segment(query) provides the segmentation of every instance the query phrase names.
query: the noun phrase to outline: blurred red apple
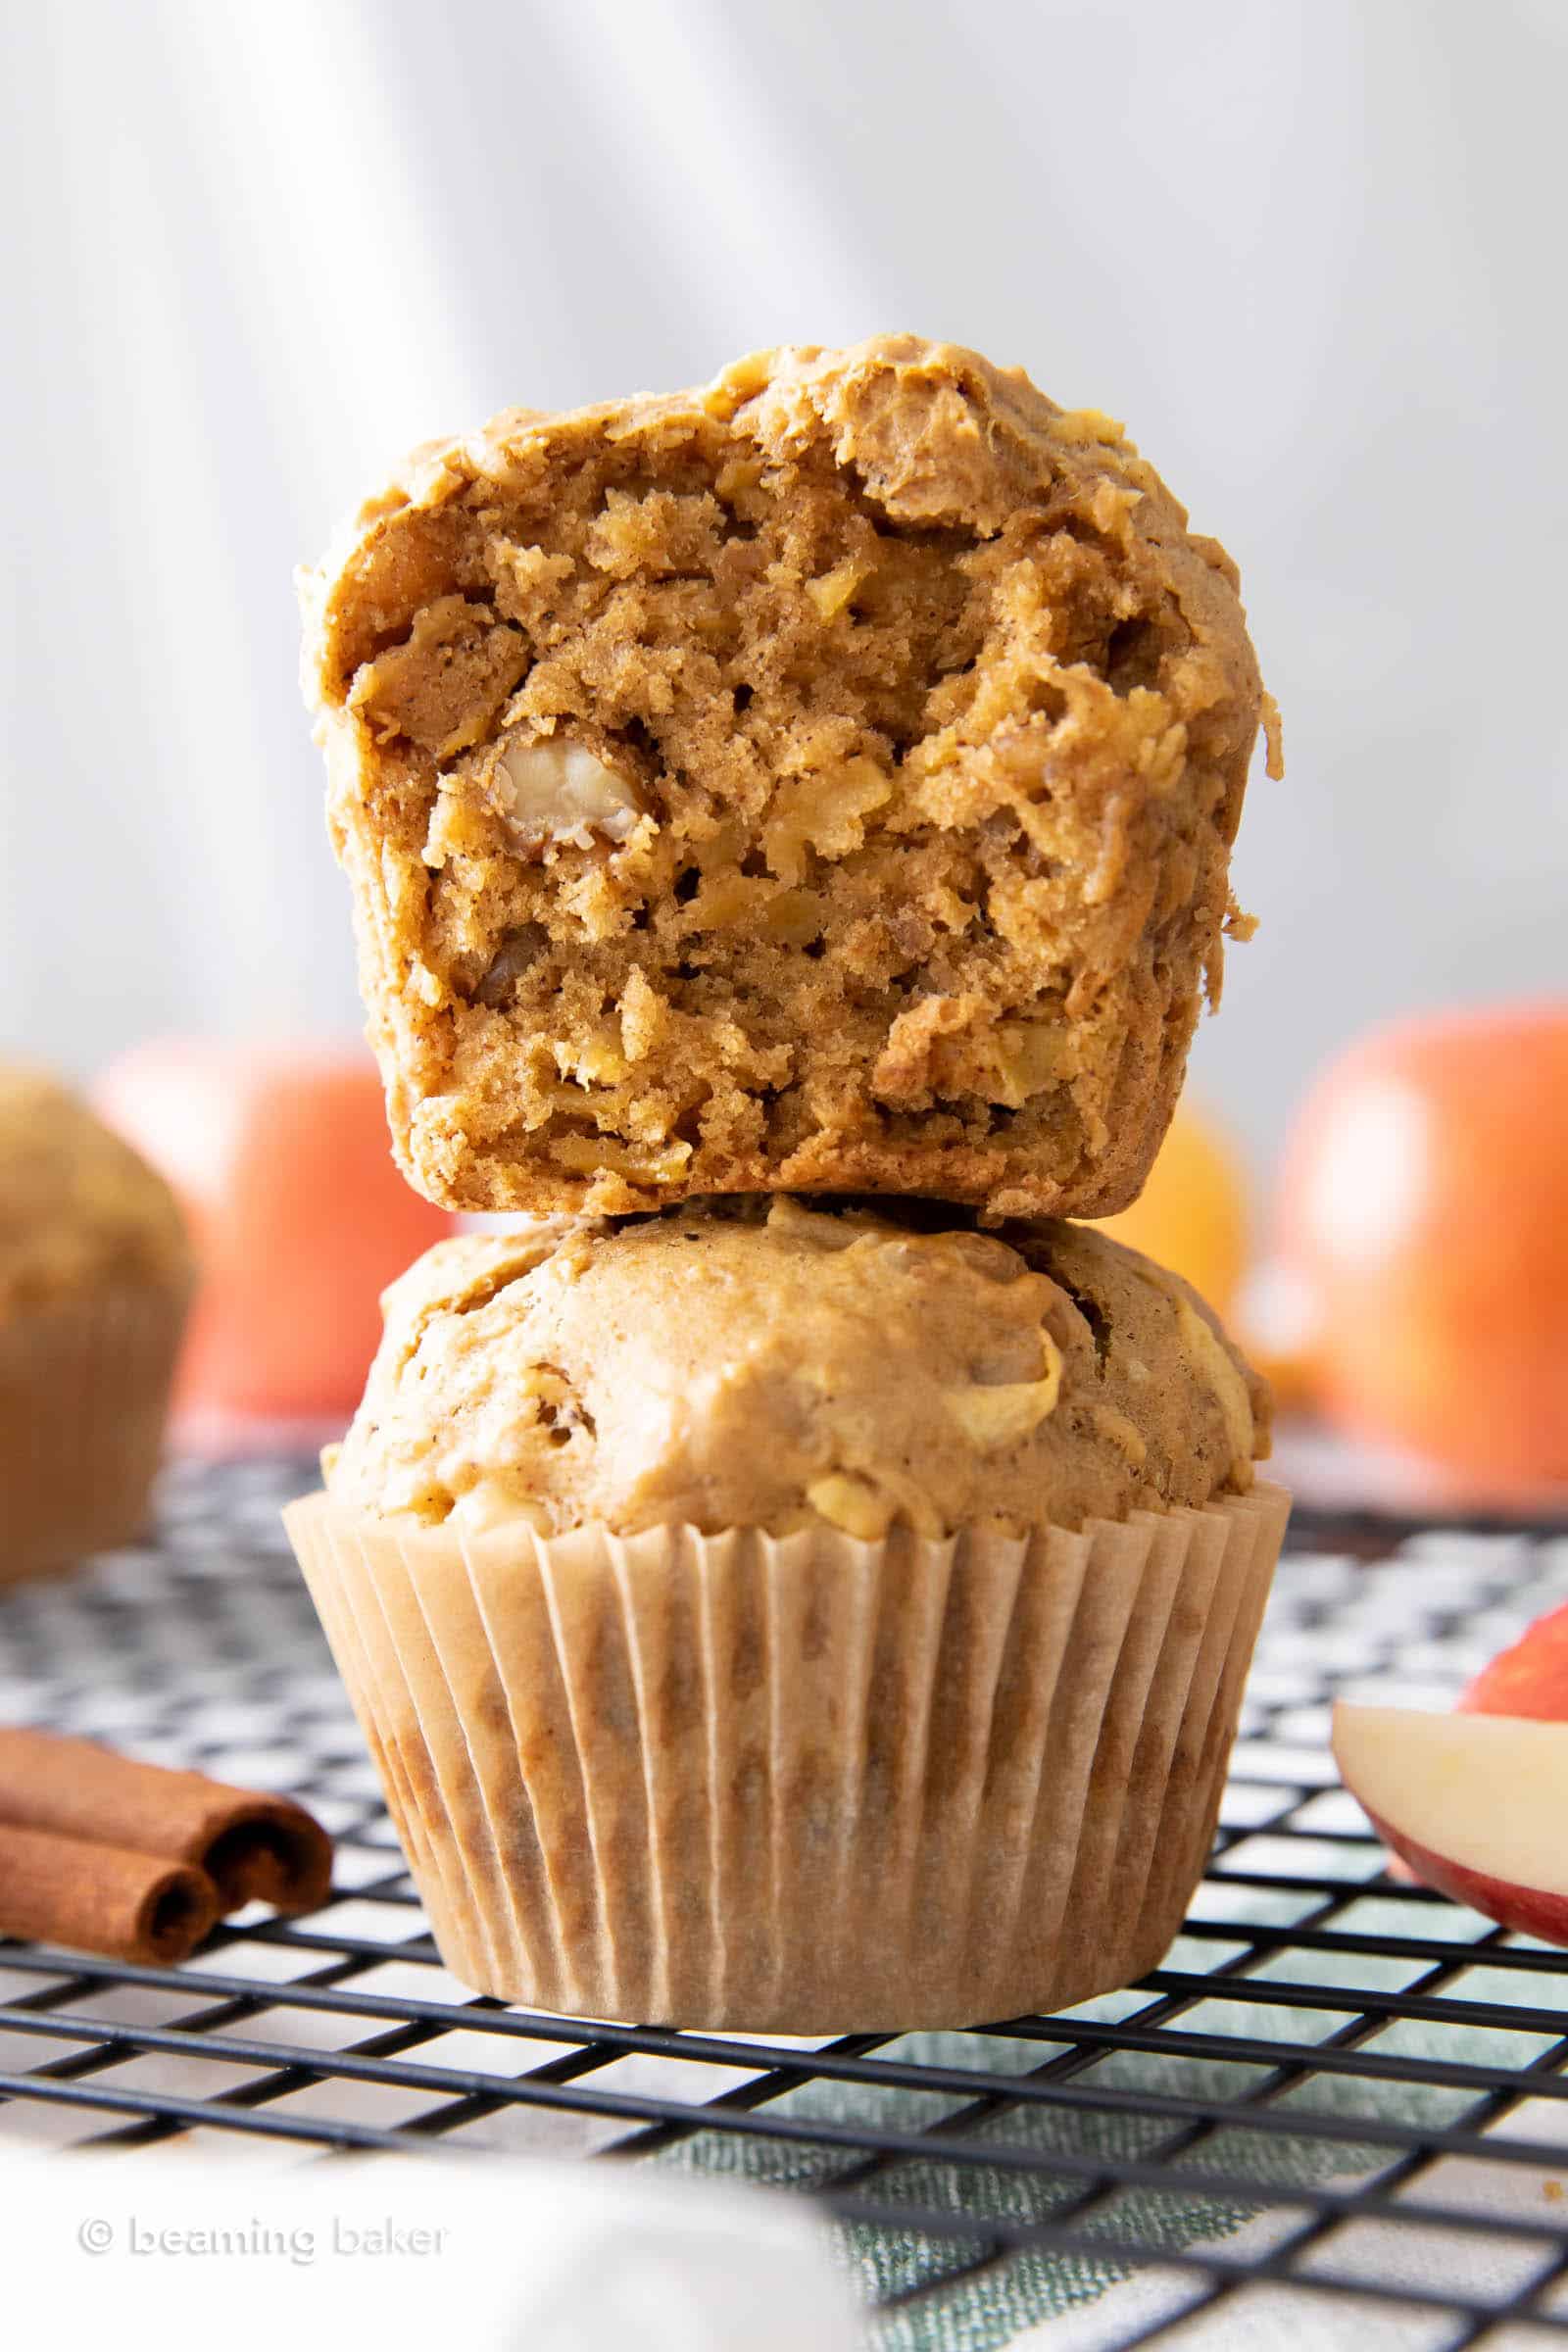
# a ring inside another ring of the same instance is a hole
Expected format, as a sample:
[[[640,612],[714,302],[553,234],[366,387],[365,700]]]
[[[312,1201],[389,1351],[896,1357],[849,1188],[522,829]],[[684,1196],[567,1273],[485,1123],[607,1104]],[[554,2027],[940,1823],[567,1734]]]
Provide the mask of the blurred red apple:
[[[1561,1830],[1568,1804],[1568,1725],[1479,1714],[1435,1714],[1341,1702],[1334,1711],[1333,1748],[1345,1786],[1357,1798],[1379,1835],[1419,1880],[1504,1926],[1557,1943],[1568,1943],[1568,1847]]]
[[[1422,1454],[1479,1496],[1524,1494],[1568,1479],[1568,1000],[1555,1000],[1420,1019],[1373,1034],[1332,1065],[1311,1094],[1288,1146],[1281,1215],[1282,1258],[1310,1298],[1317,1390],[1328,1411],[1353,1432]]]
[[[1568,1603],[1536,1619],[1517,1642],[1497,1654],[1471,1682],[1459,1702],[1461,1709],[1481,1713],[1568,1722]]]
[[[419,1252],[452,1229],[452,1219],[411,1190],[392,1161],[379,1080],[366,1049],[302,1041],[255,1047],[171,1038],[150,1042],[112,1063],[93,1091],[97,1108],[171,1181],[190,1220],[203,1275],[175,1390],[178,1405],[272,1416],[340,1416],[356,1405],[379,1334],[378,1294]]]

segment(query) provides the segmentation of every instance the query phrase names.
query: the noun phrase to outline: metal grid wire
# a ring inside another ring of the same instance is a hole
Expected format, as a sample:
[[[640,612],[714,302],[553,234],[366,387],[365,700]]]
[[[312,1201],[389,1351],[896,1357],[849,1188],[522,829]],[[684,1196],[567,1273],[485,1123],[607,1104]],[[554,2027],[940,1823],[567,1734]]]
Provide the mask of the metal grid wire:
[[[158,1541],[0,1599],[0,1720],[90,1733],[146,1756],[302,1795],[340,1840],[331,1904],[297,1923],[242,1913],[180,1970],[135,1967],[0,1943],[0,2139],[51,2145],[268,2142],[280,2162],[327,2148],[505,2150],[635,2159],[789,2182],[826,2201],[883,2319],[1027,2267],[1038,2311],[1103,2303],[1099,2343],[1196,2342],[1195,2321],[1258,2313],[1257,2342],[1289,2306],[1339,2311],[1346,2331],[1402,2314],[1401,2343],[1450,2347],[1568,2338],[1568,1955],[1504,1933],[1428,1891],[1388,1882],[1360,1812],[1340,1789],[1324,1739],[1333,1694],[1438,1703],[1533,1614],[1568,1595],[1568,1536],[1321,1519],[1298,1522],[1258,1651],[1216,1850],[1183,1936],[1163,1965],[1129,1993],[970,2034],[764,2039],[564,2021],[475,1998],[439,1967],[358,1735],[276,1521],[278,1502],[310,1481],[303,1464],[270,1461],[179,1469],[168,1483]],[[1128,2305],[1130,2279],[1158,2288]]]

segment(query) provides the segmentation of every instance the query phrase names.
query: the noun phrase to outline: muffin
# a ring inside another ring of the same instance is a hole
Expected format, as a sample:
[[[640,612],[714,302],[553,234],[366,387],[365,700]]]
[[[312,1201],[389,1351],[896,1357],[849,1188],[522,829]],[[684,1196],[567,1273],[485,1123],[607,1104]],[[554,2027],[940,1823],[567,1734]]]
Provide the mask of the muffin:
[[[288,1528],[368,1740],[446,1965],[481,1991],[554,2010],[700,2027],[811,2033],[954,2025],[1069,2004],[1146,1972],[1174,1936],[1209,1848],[1245,1672],[1282,1534],[1287,1498],[1252,1479],[1267,1445],[1269,1399],[1202,1303],[1181,1281],[1092,1230],[1039,1220],[985,1233],[970,1214],[929,1202],[703,1200],[622,1223],[570,1218],[439,1244],[386,1295],[386,1332],[359,1413],[318,1495],[291,1506]]]
[[[1113,1213],[1134,1198],[1170,1118],[1201,997],[1218,997],[1230,856],[1264,697],[1228,556],[1204,536],[1110,419],[1068,411],[968,351],[896,335],[838,352],[792,347],[745,358],[704,388],[549,416],[514,409],[468,439],[424,447],[303,583],[306,689],[328,759],[330,832],[352,882],[362,981],[401,1164],[432,1200],[466,1209],[625,1213],[746,1189],[930,1195],[1005,1215]]]
[[[0,1063],[0,1584],[68,1564],[81,1554],[126,1540],[139,1531],[161,1447],[171,1384],[193,1281],[192,1258],[180,1214],[166,1183],[69,1090],[37,1069]]]

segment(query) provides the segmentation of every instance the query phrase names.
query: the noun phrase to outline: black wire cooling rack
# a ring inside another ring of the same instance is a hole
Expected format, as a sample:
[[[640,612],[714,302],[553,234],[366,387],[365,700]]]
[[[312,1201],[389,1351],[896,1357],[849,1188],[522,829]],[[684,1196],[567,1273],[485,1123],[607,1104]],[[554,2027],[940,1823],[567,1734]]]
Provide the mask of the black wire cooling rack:
[[[339,1839],[333,1900],[299,1922],[242,1913],[180,1970],[127,1966],[0,1942],[0,2142],[119,2148],[244,2133],[293,2150],[451,2148],[604,2157],[785,2183],[825,2203],[887,2345],[1003,2344],[1036,2324],[1066,2345],[1305,2343],[1511,2347],[1568,2335],[1568,1957],[1382,1874],[1382,1852],[1337,1781],[1325,1739],[1334,1694],[1438,1704],[1535,1613],[1568,1596],[1568,1534],[1298,1516],[1256,1659],[1216,1850],[1184,1933],[1162,1967],[1125,1994],[971,2033],[805,2040],[687,2034],[545,2017],[474,1997],[439,1967],[359,1738],[276,1521],[279,1502],[310,1481],[299,1462],[255,1461],[176,1469],[167,1484],[157,1541],[0,1598],[0,1720],[93,1734],[146,1756],[302,1795]]]

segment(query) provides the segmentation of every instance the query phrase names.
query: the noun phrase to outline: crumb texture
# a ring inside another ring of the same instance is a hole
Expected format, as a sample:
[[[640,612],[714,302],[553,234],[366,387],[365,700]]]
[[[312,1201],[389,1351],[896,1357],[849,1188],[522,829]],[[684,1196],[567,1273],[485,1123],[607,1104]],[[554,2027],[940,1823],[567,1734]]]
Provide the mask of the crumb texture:
[[[842,352],[788,348],[743,360],[704,389],[548,416],[513,410],[467,440],[425,448],[305,581],[306,679],[328,758],[330,828],[353,886],[363,984],[402,1164],[429,1197],[458,1207],[624,1213],[706,1193],[772,1189],[925,1193],[1007,1214],[1112,1212],[1133,1198],[1169,1120],[1203,991],[1218,996],[1231,846],[1264,700],[1228,557],[1204,537],[1111,420],[1056,408],[1025,379],[956,348],[891,336]]]
[[[0,1310],[32,1306],[74,1297],[98,1286],[150,1284],[184,1291],[191,1279],[191,1254],[182,1218],[169,1186],[128,1145],[107,1128],[75,1094],[42,1071],[24,1065],[0,1062]]]
[[[809,1201],[754,1197],[692,1203],[629,1221],[547,1219],[501,1238],[468,1236],[437,1244],[386,1296],[386,1332],[358,1417],[327,1474],[333,1499],[370,1511],[475,1530],[521,1521],[548,1535],[594,1523],[623,1534],[662,1524],[786,1531],[820,1520],[869,1541],[898,1521],[928,1537],[978,1524],[1067,1526],[1246,1491],[1268,1442],[1269,1396],[1188,1285],[1090,1228],[1040,1220],[985,1233],[959,1211],[924,1202]]]

